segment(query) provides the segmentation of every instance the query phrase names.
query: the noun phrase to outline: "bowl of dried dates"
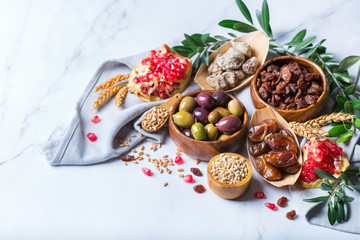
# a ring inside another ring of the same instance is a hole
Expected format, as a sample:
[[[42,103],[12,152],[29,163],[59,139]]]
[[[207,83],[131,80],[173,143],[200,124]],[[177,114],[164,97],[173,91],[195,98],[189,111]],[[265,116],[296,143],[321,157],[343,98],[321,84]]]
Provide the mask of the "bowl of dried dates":
[[[249,161],[244,157],[238,154],[234,153],[221,153],[221,154],[214,156],[209,162],[207,166],[207,178],[209,187],[214,193],[223,198],[228,199],[233,199],[237,198],[241,196],[245,193],[249,186],[251,181],[252,175],[252,167]]]
[[[327,87],[327,83],[325,75],[322,69],[315,63],[305,58],[294,56],[282,56],[270,60],[264,63],[257,71],[251,84],[251,95],[255,108],[263,108],[269,106],[273,108],[288,121],[296,121],[303,122],[316,116],[325,106],[329,95]]]
[[[170,136],[180,150],[195,159],[209,161],[215,155],[225,152],[235,152],[241,147],[241,143],[247,130],[248,116],[245,106],[235,97],[223,91],[200,91],[192,92],[178,99],[176,103],[170,108],[169,129]]]

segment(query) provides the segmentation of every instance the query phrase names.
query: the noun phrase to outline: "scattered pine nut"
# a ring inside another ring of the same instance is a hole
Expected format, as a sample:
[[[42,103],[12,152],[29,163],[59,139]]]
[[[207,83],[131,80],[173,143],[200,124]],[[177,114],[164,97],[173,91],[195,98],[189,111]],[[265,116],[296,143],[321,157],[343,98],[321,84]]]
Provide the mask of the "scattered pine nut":
[[[168,155],[164,155],[163,158],[168,158]]]
[[[142,151],[146,148],[142,145],[140,149],[141,149]]]
[[[134,149],[130,150],[134,153],[136,153],[138,152]]]
[[[163,169],[160,169],[160,173],[162,174],[163,173]]]
[[[177,171],[179,172],[183,172],[185,170],[182,168],[178,168]]]
[[[168,183],[166,181],[164,184],[164,187],[168,186]]]
[[[139,156],[142,156],[144,153],[145,152],[139,152]]]
[[[185,176],[183,174],[179,174],[179,177],[182,178]]]
[[[143,160],[143,157],[138,157],[138,160]]]

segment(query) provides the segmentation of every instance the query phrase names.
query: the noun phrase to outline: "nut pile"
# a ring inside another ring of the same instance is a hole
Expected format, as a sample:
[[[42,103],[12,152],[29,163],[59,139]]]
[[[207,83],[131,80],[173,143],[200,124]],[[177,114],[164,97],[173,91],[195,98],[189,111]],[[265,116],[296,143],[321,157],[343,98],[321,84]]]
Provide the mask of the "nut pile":
[[[240,156],[230,156],[225,154],[221,154],[219,158],[214,160],[211,167],[211,173],[215,178],[217,180],[223,183],[230,184],[235,184],[240,182],[246,178],[248,174],[248,168],[246,164],[246,160],[243,158],[238,157]]]
[[[169,115],[169,112],[164,108],[156,108],[154,107],[144,118],[143,123],[143,127],[147,129],[153,130],[157,130],[159,126],[163,124],[167,119]]]

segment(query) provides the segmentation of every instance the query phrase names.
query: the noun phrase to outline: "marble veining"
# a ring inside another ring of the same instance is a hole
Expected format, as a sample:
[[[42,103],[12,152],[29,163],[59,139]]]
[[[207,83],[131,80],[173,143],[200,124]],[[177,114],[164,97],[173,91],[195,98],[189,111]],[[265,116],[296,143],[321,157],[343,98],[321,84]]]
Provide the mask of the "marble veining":
[[[139,166],[124,166],[120,161],[85,167],[50,167],[38,150],[55,129],[65,127],[71,120],[76,101],[99,65],[109,59],[119,58],[154,48],[164,43],[183,39],[183,33],[208,32],[212,34],[225,34],[231,30],[221,28],[216,24],[223,19],[243,19],[233,0],[219,1],[214,0],[152,1],[141,0],[73,1],[60,0],[46,1],[5,0],[0,2],[0,27],[3,33],[0,42],[0,189],[0,224],[2,228],[0,239],[46,239],[50,238],[69,239],[101,238],[106,239],[132,238],[141,239],[252,239],[299,239],[313,237],[325,237],[329,239],[353,239],[357,236],[308,225],[302,212],[294,222],[285,219],[284,214],[291,208],[296,208],[296,203],[290,202],[290,207],[274,213],[264,208],[262,203],[253,200],[252,195],[257,190],[266,191],[269,201],[274,201],[282,195],[289,196],[288,189],[277,189],[263,182],[258,176],[254,177],[249,193],[238,201],[228,201],[218,198],[209,190],[203,195],[194,194],[191,187],[173,176],[167,188],[162,187],[165,177],[149,179],[139,173]],[[274,34],[281,43],[287,41],[303,28],[308,28],[307,36],[317,35],[318,39],[327,38],[326,46],[339,59],[351,54],[360,54],[358,46],[360,31],[357,25],[360,21],[359,9],[360,3],[354,0],[334,1],[291,1],[269,0],[271,19]],[[255,9],[261,9],[261,0],[246,1],[255,21]],[[158,154],[176,149],[168,136],[163,146],[169,146],[168,150],[161,149]],[[190,168],[195,164],[187,157],[184,168]],[[207,187],[206,178],[196,180]],[[203,163],[199,167],[204,171],[207,165]]]

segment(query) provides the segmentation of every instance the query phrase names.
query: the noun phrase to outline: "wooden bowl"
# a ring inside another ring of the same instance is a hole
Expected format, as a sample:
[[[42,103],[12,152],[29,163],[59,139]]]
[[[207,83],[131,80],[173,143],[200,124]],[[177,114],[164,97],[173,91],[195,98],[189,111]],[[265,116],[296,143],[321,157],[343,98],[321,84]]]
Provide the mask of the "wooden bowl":
[[[297,154],[298,161],[301,166],[303,165],[302,151],[300,147],[299,148],[299,143],[295,134],[291,129],[287,121],[278,113],[271,107],[267,107],[262,109],[256,109],[253,115],[249,125],[249,130],[253,126],[266,119],[272,118],[277,120],[280,128],[280,130],[285,129],[289,130],[293,135],[297,145],[298,149],[298,156]],[[283,177],[279,180],[275,181],[271,181],[264,178],[262,176],[259,172],[256,165],[255,158],[249,153],[249,148],[252,143],[247,137],[247,149],[250,160],[256,171],[264,180],[277,187],[281,187],[289,185],[294,185],[299,177],[301,171],[301,167],[297,173],[293,174],[283,174],[282,172]]]
[[[220,157],[220,155],[217,155],[212,158],[209,162],[207,166],[207,178],[210,189],[216,194],[221,197],[227,199],[234,199],[239,197],[243,195],[249,187],[251,178],[252,178],[252,168],[250,163],[247,159],[242,156],[238,154],[232,153],[224,153],[231,156],[238,156],[242,158],[246,159],[246,164],[248,168],[248,174],[246,178],[242,181],[238,183],[234,184],[229,184],[223,183],[215,179],[213,175],[211,174],[211,170],[212,162],[216,159]]]
[[[328,100],[329,95],[328,90],[326,77],[323,71],[320,66],[313,62],[305,58],[300,57],[296,56],[282,56],[270,60],[264,63],[256,72],[250,88],[252,100],[255,107],[260,109],[268,106],[273,108],[283,117],[289,122],[294,121],[303,122],[310,119],[315,117],[319,113],[323,110]],[[320,75],[324,90],[318,99],[316,104],[311,105],[306,108],[295,110],[282,110],[274,107],[270,105],[262,99],[260,95],[256,86],[256,80],[259,76],[262,71],[266,69],[269,65],[274,64],[279,65],[286,64],[293,61],[296,62],[307,68],[310,72],[314,72]]]
[[[212,141],[201,141],[190,138],[184,135],[179,129],[174,122],[172,116],[176,112],[181,101],[184,97],[189,96],[196,97],[197,94],[204,91],[199,90],[187,94],[181,98],[170,108],[169,129],[170,136],[179,149],[186,154],[195,159],[203,160],[204,161],[208,161],[214,156],[224,152],[234,152],[238,151],[244,142],[244,137],[247,132],[248,118],[248,114],[245,107],[242,102],[233,96],[229,94],[227,95],[232,99],[236,99],[241,103],[244,108],[244,113],[242,119],[243,126],[236,132],[226,139],[222,140]],[[211,91],[205,91],[211,93],[216,92],[213,90]]]
[[[252,52],[252,56],[256,56],[260,67],[265,61],[268,53],[269,45],[269,38],[264,35],[262,31],[257,31],[246,34],[234,39],[234,41],[239,42],[244,42],[250,45]],[[215,90],[207,84],[206,79],[210,75],[208,72],[208,68],[205,64],[201,64],[195,76],[194,81],[200,86],[202,90]],[[239,85],[231,89],[225,90],[227,92],[235,91],[244,87],[253,79],[254,75],[247,75],[241,80]],[[230,41],[216,50],[219,52],[224,53],[232,46]],[[210,65],[218,54],[214,51],[209,57],[209,63]]]

